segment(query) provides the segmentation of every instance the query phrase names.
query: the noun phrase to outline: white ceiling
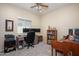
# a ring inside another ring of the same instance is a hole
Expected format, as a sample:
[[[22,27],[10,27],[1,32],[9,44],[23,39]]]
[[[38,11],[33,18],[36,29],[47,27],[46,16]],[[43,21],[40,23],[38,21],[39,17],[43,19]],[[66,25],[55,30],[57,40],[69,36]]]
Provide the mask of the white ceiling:
[[[41,12],[37,12],[35,9],[29,8],[31,7],[33,3],[10,3],[10,4],[15,6],[18,7],[23,8],[33,13],[37,14],[42,15],[49,12],[54,11],[56,9],[60,8],[64,6],[70,5],[71,4],[65,3],[47,3],[48,5],[48,9],[40,13]]]

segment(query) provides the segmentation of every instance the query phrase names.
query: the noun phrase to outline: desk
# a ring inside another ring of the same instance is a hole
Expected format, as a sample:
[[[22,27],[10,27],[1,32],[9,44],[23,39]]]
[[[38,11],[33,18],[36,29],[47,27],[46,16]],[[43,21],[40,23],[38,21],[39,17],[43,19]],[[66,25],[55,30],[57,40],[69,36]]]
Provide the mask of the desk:
[[[38,44],[38,43],[43,41],[43,36],[41,35],[35,35],[35,37],[34,44]]]
[[[23,37],[20,35],[16,37],[16,40],[17,48],[23,48],[24,46],[24,37]]]
[[[40,44],[38,43],[43,41],[43,36],[40,34],[36,34],[35,36],[34,45],[38,44]],[[24,36],[24,40],[26,40],[27,36],[28,35]]]
[[[61,41],[54,40],[54,42],[53,40],[51,44],[52,50],[51,48],[52,52],[52,56],[53,54],[53,48],[55,48],[55,53],[56,51],[55,55],[57,55],[57,52],[63,53],[64,56],[66,56],[70,54],[71,52],[73,56],[79,56],[79,42],[67,40]]]

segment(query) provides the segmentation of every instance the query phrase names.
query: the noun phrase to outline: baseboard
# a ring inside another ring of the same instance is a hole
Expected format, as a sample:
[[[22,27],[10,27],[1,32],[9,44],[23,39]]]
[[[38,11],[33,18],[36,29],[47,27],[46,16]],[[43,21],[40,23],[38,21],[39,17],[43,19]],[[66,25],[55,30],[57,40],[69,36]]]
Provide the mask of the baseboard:
[[[4,49],[0,49],[0,53],[3,53],[4,51]]]

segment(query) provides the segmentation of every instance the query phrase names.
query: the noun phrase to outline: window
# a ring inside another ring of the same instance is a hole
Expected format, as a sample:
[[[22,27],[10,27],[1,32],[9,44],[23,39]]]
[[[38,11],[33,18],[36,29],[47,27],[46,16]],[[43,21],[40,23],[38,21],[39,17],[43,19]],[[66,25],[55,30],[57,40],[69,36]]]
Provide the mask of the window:
[[[17,30],[18,33],[23,33],[23,28],[31,28],[31,23],[33,23],[29,20],[20,18],[18,19]]]

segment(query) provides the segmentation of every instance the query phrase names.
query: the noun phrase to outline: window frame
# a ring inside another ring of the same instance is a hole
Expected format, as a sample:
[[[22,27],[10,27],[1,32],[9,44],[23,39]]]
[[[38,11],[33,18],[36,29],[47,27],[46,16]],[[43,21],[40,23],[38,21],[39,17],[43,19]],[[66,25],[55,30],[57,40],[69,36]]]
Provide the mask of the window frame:
[[[24,31],[20,32],[18,30],[18,26],[20,25],[18,25],[20,22],[19,23],[20,19],[22,21],[26,21],[27,23],[27,20],[30,24],[30,27],[29,28],[32,28],[32,21],[25,18],[19,18],[18,17],[17,28],[17,32],[18,34],[22,34],[23,32]],[[24,28],[28,28],[29,27],[26,27]]]

